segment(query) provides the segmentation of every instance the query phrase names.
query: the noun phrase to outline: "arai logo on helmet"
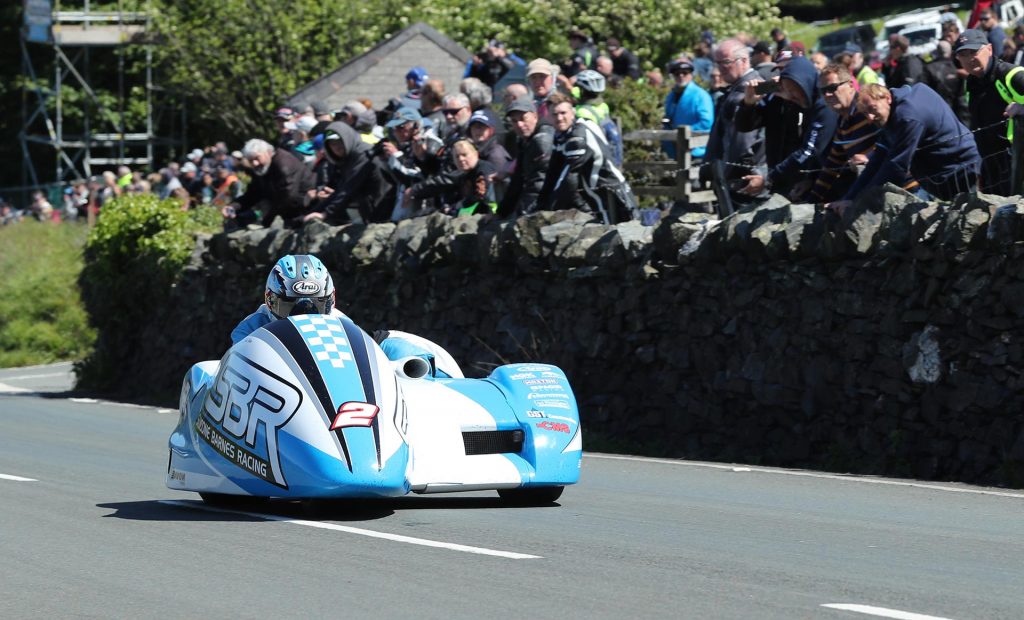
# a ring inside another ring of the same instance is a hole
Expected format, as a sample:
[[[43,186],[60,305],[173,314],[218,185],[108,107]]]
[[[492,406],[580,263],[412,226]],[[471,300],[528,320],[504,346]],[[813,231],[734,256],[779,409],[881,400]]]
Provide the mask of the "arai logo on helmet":
[[[309,295],[317,293],[320,291],[320,285],[313,281],[297,281],[292,287],[294,292],[301,295]]]

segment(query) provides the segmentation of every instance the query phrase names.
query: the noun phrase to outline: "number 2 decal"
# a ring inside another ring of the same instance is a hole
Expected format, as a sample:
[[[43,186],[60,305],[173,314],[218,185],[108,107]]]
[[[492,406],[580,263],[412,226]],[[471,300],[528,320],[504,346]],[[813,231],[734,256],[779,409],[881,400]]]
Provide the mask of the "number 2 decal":
[[[372,423],[379,411],[379,406],[367,403],[350,401],[339,406],[337,414],[329,430],[336,430],[340,428],[353,427],[369,427]]]

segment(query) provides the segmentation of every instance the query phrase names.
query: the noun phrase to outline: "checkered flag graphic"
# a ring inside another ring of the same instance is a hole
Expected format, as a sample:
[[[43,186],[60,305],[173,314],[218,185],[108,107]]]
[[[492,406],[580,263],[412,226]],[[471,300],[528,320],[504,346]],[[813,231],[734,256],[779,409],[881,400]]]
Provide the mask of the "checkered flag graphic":
[[[312,315],[304,315],[294,318],[294,322],[299,329],[315,357],[319,361],[329,362],[334,368],[343,368],[345,362],[353,359],[343,326],[336,320],[327,321],[324,316]]]

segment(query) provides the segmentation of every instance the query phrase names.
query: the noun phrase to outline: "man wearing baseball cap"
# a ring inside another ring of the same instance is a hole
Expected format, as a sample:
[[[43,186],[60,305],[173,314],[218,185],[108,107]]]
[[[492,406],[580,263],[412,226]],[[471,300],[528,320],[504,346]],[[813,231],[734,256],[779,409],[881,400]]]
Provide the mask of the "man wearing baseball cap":
[[[527,82],[533,94],[534,102],[537,112],[542,121],[548,118],[547,100],[555,91],[555,86],[558,70],[551,62],[544,58],[536,58],[527,65]]]
[[[480,159],[489,163],[497,173],[493,183],[496,199],[500,201],[505,194],[506,181],[510,172],[512,158],[496,136],[496,129],[498,121],[493,112],[488,108],[483,108],[472,113],[469,122],[468,134],[471,140],[477,148]]]
[[[408,71],[405,77],[406,80],[407,92],[400,97],[402,106],[411,108],[420,109],[421,105],[421,90],[424,84],[429,78],[427,70],[423,67],[419,66],[415,66]]]
[[[714,107],[710,94],[693,80],[694,66],[689,57],[682,57],[668,63],[667,70],[674,81],[674,86],[665,99],[665,113],[663,119],[663,129],[673,129],[686,125],[691,126],[692,131],[710,132],[714,119]],[[663,149],[669,157],[676,159],[675,143],[666,141],[662,143]],[[705,147],[698,147],[691,153],[696,157],[704,157]]]
[[[967,29],[955,41],[955,61],[968,72],[966,87],[970,116],[970,128],[975,131],[975,138],[982,161],[979,185],[981,191],[1005,196],[1011,193],[1011,160],[1010,147],[1013,136],[1014,117],[1021,113],[1024,102],[1024,68],[1008,63],[997,58],[985,32],[978,29]],[[1007,117],[1011,117],[1006,126],[997,123]]]
[[[537,210],[538,197],[546,176],[550,161],[553,146],[554,130],[551,125],[539,122],[536,105],[529,97],[521,97],[510,102],[506,108],[506,118],[517,137],[517,156],[505,195],[499,207],[498,214],[503,217],[515,216],[528,214]]]
[[[857,83],[861,86],[879,82],[879,76],[868,64],[865,60],[862,47],[855,42],[847,42],[843,52],[850,55],[850,63],[849,67]]]

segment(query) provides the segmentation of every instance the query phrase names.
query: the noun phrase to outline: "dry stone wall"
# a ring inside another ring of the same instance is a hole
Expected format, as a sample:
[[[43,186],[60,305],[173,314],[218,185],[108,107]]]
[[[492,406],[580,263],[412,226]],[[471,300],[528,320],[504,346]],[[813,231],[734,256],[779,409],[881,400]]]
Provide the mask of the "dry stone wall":
[[[947,205],[922,203],[892,186],[866,195],[840,218],[811,205],[793,205],[777,196],[758,208],[717,222],[699,214],[671,215],[652,228],[633,223],[605,227],[576,212],[539,213],[510,223],[479,217],[449,218],[437,215],[399,223],[331,228],[316,222],[299,231],[271,228],[200,237],[190,266],[168,300],[167,311],[143,329],[145,346],[124,366],[128,383],[173,400],[190,362],[221,357],[232,326],[260,303],[266,272],[280,254],[306,252],[318,254],[334,273],[340,307],[367,330],[390,327],[418,333],[445,345],[471,375],[482,376],[501,363],[532,360],[556,363],[566,371],[575,389],[585,429],[603,448],[656,455],[1018,486],[1024,485],[1024,202],[981,195]]]

